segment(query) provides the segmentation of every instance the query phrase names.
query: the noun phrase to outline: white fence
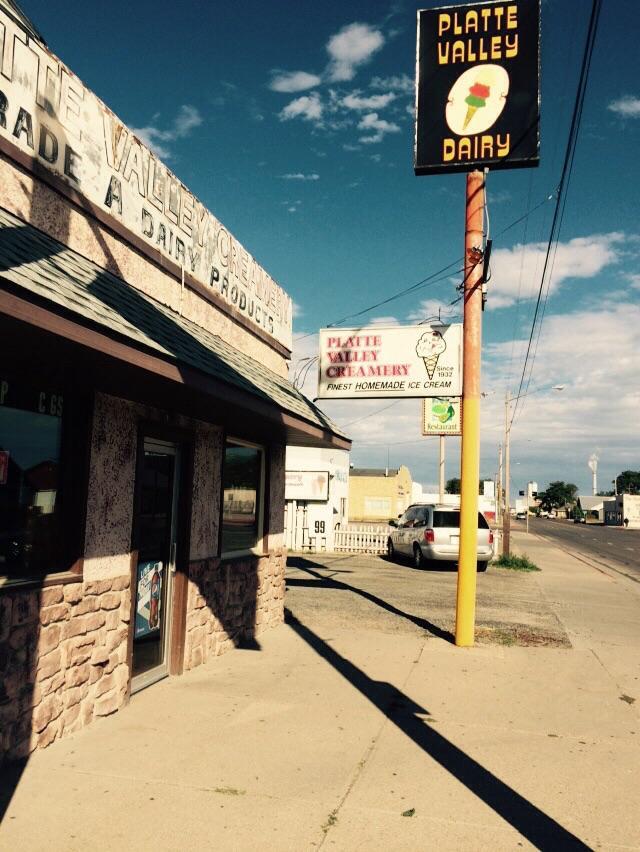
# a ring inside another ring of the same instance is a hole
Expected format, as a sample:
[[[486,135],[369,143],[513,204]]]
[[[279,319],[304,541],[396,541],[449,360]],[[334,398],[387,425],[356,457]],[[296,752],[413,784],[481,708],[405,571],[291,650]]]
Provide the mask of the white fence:
[[[386,525],[360,525],[350,524],[346,528],[334,530],[334,552],[381,554],[386,552],[389,529]]]

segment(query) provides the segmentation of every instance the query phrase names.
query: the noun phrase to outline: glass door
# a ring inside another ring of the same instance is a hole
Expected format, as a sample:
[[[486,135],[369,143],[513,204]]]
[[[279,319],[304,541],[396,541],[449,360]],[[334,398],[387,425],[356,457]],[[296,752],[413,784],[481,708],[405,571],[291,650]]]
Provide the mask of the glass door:
[[[146,437],[143,443],[143,451],[138,474],[135,526],[138,555],[136,581],[133,591],[135,598],[135,618],[133,628],[132,693],[168,675],[168,660],[171,626],[172,582],[175,571],[177,522],[179,448],[176,443]]]

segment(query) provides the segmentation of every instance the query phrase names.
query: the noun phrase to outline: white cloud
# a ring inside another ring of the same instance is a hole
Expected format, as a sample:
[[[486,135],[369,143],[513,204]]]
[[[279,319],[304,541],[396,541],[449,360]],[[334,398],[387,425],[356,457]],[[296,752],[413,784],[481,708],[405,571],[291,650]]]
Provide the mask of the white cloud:
[[[150,125],[140,128],[132,128],[132,132],[161,158],[171,158],[171,152],[170,143],[190,135],[193,129],[201,125],[203,120],[197,108],[191,105],[182,104],[170,128],[164,130],[154,125]],[[154,116],[155,121],[158,116]]]
[[[420,322],[428,320],[434,320],[440,315],[443,321],[450,321],[453,316],[459,314],[462,309],[460,305],[453,306],[436,298],[423,299],[418,307],[413,310],[408,314],[407,319],[412,322]]]
[[[628,279],[632,288],[635,289],[640,290],[640,274],[636,274],[632,273],[627,275],[627,279]]]
[[[382,109],[398,97],[392,92],[388,92],[384,94],[374,95],[366,97],[362,97],[359,91],[355,91],[343,98],[341,102],[344,107],[355,110],[371,110]]]
[[[279,176],[283,179],[288,180],[311,181],[318,181],[320,176],[316,173],[307,174],[301,173],[289,173]]]
[[[332,59],[327,69],[328,79],[332,82],[350,81],[355,76],[357,68],[369,61],[372,57],[384,44],[384,37],[380,31],[367,24],[353,23],[343,27],[339,32],[330,38],[326,49]]]
[[[393,326],[400,325],[400,321],[396,317],[392,316],[378,316],[366,321],[366,325],[379,326]]]
[[[373,135],[360,137],[359,142],[369,144],[380,142],[386,134],[400,132],[399,126],[394,123],[379,118],[378,114],[374,112],[364,116],[358,125],[358,129],[366,131],[375,131]]]
[[[488,308],[507,307],[515,303],[519,288],[522,299],[531,299],[537,295],[544,263],[547,244],[542,243],[516,244],[512,248],[495,250],[491,257],[491,279],[488,285]],[[626,237],[622,233],[614,232],[573,239],[557,245],[550,283],[549,292],[553,293],[563,281],[572,278],[587,279],[596,276],[606,267],[619,261]]]
[[[637,425],[640,420],[640,388],[637,381],[637,330],[640,326],[640,305],[628,302],[564,314],[546,314],[529,391],[544,389],[527,397],[521,413],[515,419],[511,437],[512,493],[525,486],[528,480],[537,481],[542,489],[552,478],[575,482],[581,488],[588,488],[592,477],[586,463],[595,446],[600,448],[599,484],[604,489],[619,470],[637,466]],[[388,446],[392,466],[408,464],[415,481],[437,481],[438,441],[420,437],[420,400],[401,400],[381,412],[392,400],[320,401],[320,405],[339,425],[354,422],[346,430],[354,440],[352,461],[359,466],[385,466]],[[512,346],[510,342],[484,345],[482,387],[491,394],[482,400],[481,474],[492,476],[497,469],[497,447],[504,437],[504,395]],[[317,356],[317,336],[313,335],[293,344],[298,369],[308,363],[299,359]],[[446,476],[454,476],[459,468],[459,440],[447,439]],[[516,390],[528,337],[517,340],[510,388]],[[311,366],[303,389],[311,399],[316,395],[317,368]],[[394,317],[378,317],[379,324],[394,324]],[[551,391],[551,385],[566,385],[562,392]]]
[[[487,202],[490,204],[499,204],[507,202],[512,200],[512,194],[507,190],[493,191],[489,190],[487,193]]]
[[[302,203],[302,200],[297,200],[289,201],[291,200],[286,200],[279,203],[286,207],[287,212],[292,213],[297,213]]]
[[[376,90],[393,91],[402,94],[409,94],[413,95],[415,90],[415,81],[407,75],[405,74],[399,76],[393,76],[384,78],[378,77],[371,78],[370,87]]]
[[[181,106],[174,122],[174,128],[173,132],[176,137],[186,137],[195,127],[202,125],[202,118],[199,112],[195,107],[186,104]]]
[[[640,304],[620,303],[611,309],[583,310],[567,314],[548,315],[545,320],[536,356],[530,390],[548,388],[522,399],[522,412],[515,421],[517,438],[537,445],[541,460],[550,452],[565,470],[575,456],[585,465],[593,444],[605,448],[611,463],[614,455],[632,453],[637,446],[637,423],[640,416],[640,391],[637,381],[637,362],[635,343],[640,316]],[[503,426],[504,406],[501,397],[512,348],[511,342],[486,346],[483,363],[484,385],[501,387],[500,393],[487,398],[482,428],[495,431],[497,440]],[[517,390],[528,338],[515,341],[511,386]],[[554,478],[570,479],[576,475],[569,471]],[[552,385],[565,385],[561,393],[549,390]]]
[[[316,87],[321,83],[321,78],[317,75],[302,71],[282,72],[274,71],[269,87],[273,91],[284,93],[293,93]]]
[[[640,97],[629,95],[625,95],[607,104],[607,109],[615,113],[623,118],[640,118]]]
[[[300,97],[292,101],[286,106],[282,110],[279,115],[281,121],[290,120],[299,117],[305,120],[314,121],[320,121],[323,111],[323,105],[320,97],[318,93],[314,92],[309,95]]]

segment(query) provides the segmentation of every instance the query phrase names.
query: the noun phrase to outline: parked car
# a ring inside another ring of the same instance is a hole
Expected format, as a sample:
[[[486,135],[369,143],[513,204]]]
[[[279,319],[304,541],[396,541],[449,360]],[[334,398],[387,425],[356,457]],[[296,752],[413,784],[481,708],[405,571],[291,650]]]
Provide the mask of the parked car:
[[[429,504],[414,504],[395,522],[391,522],[392,527],[387,544],[387,554],[390,559],[400,556],[410,557],[417,568],[437,562],[457,562],[459,557],[460,511],[451,507]],[[477,554],[477,571],[485,571],[488,563],[493,555],[493,533],[482,513],[478,513]]]
[[[578,515],[573,518],[574,523],[577,523],[586,524],[587,520],[586,519],[586,515]]]
[[[525,520],[528,514],[524,511],[518,511],[515,516],[517,521],[518,520]]]

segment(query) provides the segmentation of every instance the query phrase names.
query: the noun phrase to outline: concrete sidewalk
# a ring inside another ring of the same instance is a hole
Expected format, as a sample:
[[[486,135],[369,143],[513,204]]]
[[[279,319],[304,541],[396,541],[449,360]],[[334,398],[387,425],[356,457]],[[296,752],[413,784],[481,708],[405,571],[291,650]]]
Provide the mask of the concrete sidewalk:
[[[515,544],[544,569],[525,578],[571,640],[572,648],[483,646],[462,650],[424,630],[373,629],[377,606],[370,599],[368,620],[344,622],[296,606],[295,587],[286,595],[291,614],[287,625],[260,637],[261,650],[237,650],[190,673],[139,693],[125,710],[31,757],[0,828],[0,849],[23,850],[256,850],[363,850],[573,848],[640,849],[640,719],[640,585],[577,560],[537,537],[515,534]],[[349,589],[337,587],[330,594],[350,595]]]

